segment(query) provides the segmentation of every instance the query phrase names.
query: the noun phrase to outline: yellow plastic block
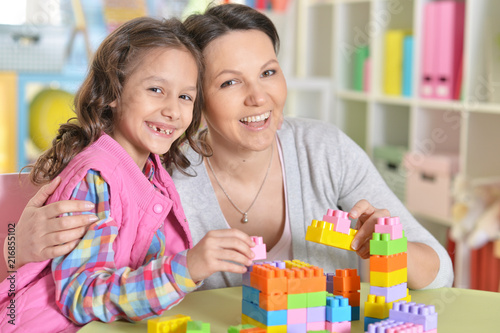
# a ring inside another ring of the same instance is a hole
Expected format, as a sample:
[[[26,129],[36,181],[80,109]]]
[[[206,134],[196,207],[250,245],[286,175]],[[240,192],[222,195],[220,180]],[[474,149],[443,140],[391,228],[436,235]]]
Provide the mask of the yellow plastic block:
[[[242,315],[242,324],[248,324],[261,328],[265,329],[268,333],[286,333],[287,331],[287,326],[285,325],[271,326],[267,326],[250,317],[243,314]]]
[[[368,299],[365,303],[364,310],[364,317],[370,317],[380,319],[385,319],[389,317],[389,310],[392,309],[393,302],[387,303],[385,301],[385,296],[379,296],[368,294]],[[395,302],[405,300],[403,301],[411,302],[411,296],[407,291],[407,296],[404,298],[395,301]]]
[[[189,316],[178,314],[177,315],[167,316],[162,316],[148,320],[147,324],[148,328],[148,333],[185,333],[187,329],[187,322],[192,320]]]
[[[407,282],[407,267],[402,269],[390,272],[380,272],[370,271],[370,285],[380,287],[389,287],[406,282]]]
[[[312,265],[308,263],[300,261],[301,260],[295,259],[291,261],[289,260],[285,260],[285,266],[287,269],[296,268],[308,267],[312,267]]]
[[[312,220],[311,226],[308,226],[305,239],[308,241],[310,241],[330,246],[352,251],[355,251],[351,248],[351,244],[357,232],[357,230],[350,228],[349,230],[349,234],[346,234],[333,230],[333,224],[325,221]]]

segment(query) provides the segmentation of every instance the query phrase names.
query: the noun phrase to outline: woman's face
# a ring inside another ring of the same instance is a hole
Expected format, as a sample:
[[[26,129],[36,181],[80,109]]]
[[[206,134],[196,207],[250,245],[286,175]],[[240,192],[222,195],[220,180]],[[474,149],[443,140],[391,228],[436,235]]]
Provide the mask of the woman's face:
[[[274,140],[275,134],[281,123],[283,116],[283,110],[287,93],[286,81],[280,67],[270,38],[263,32],[256,30],[241,30],[230,32],[212,41],[204,50],[206,69],[204,83],[205,105],[204,114],[209,130],[211,142],[224,145],[231,149],[235,148],[254,151],[260,151],[269,147]]]

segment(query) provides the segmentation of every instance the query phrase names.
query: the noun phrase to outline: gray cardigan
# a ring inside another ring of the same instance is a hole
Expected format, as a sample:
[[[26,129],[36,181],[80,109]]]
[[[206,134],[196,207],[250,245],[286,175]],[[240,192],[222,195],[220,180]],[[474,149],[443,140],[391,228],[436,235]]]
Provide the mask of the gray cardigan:
[[[342,132],[333,125],[313,120],[293,118],[285,118],[282,129],[277,132],[282,147],[288,205],[288,214],[291,229],[294,259],[298,259],[323,268],[325,272],[335,272],[335,269],[352,268],[359,268],[359,258],[354,252],[305,241],[305,232],[313,219],[321,220],[328,208],[349,211],[358,200],[367,199],[374,207],[388,209],[392,216],[399,216],[409,241],[425,243],[433,248],[440,257],[440,269],[436,278],[427,288],[450,287],[454,278],[451,261],[446,251],[432,235],[417,222],[387,186],[364,151]],[[206,168],[197,154],[190,149],[187,154],[193,165],[187,172],[197,177],[186,176],[175,170],[172,177],[180,195],[195,245],[210,230],[228,228],[209,179]],[[241,285],[241,275],[230,273],[216,273],[204,281],[202,289],[208,289]]]

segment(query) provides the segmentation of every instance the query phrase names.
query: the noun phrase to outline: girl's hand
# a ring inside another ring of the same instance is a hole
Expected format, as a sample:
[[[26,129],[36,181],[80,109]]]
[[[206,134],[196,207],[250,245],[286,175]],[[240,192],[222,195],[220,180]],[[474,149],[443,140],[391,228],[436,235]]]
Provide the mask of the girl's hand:
[[[73,250],[86,232],[88,226],[92,223],[98,220],[97,215],[90,214],[59,217],[60,215],[70,212],[82,212],[91,210],[95,207],[92,202],[70,200],[57,202],[43,207],[43,205],[47,199],[55,190],[61,181],[58,176],[50,183],[43,186],[28,203],[24,210],[16,227],[16,269],[27,263],[48,260],[66,254]],[[4,256],[7,252],[6,247],[7,242],[4,242]]]
[[[208,277],[216,272],[228,272],[244,274],[247,271],[246,266],[251,266],[254,254],[250,248],[256,245],[247,234],[237,229],[210,230],[201,241],[188,251],[187,256],[187,267],[193,281],[198,282]]]
[[[370,257],[369,248],[369,242],[374,231],[374,227],[378,218],[390,216],[390,212],[385,209],[378,209],[374,207],[366,200],[359,200],[349,212],[349,216],[354,219],[358,219],[355,227],[358,231],[351,245],[351,246],[363,260]]]

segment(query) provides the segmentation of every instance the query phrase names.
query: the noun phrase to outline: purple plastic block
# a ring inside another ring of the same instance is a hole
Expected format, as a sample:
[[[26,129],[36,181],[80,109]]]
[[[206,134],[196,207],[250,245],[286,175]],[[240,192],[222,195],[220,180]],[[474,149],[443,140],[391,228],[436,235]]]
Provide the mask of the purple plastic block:
[[[319,322],[322,321],[324,322],[326,319],[326,308],[325,306],[322,306],[318,307],[311,307],[307,308],[307,323]]]
[[[418,304],[414,302],[407,303],[406,301],[399,301],[393,303],[393,308],[389,312],[389,319],[398,321],[409,322],[415,324],[422,325],[424,331],[429,331],[437,328],[437,314],[433,305]]]
[[[378,218],[377,223],[375,226],[375,233],[379,233],[382,234],[387,233],[391,235],[390,238],[391,240],[398,239],[403,237],[403,230],[402,225],[400,222],[399,217],[381,217],[383,218]]]
[[[287,327],[287,333],[302,333],[306,332],[307,328],[307,324],[306,323],[302,323],[300,324],[288,324]]]
[[[335,275],[335,273],[326,273],[326,279],[327,283],[326,285],[326,289],[328,293],[333,293],[334,287],[333,278]]]
[[[385,302],[388,303],[405,298],[407,295],[407,284],[406,282],[390,287],[384,287],[370,286],[370,293],[368,294],[372,294],[378,296],[384,296],[385,298]]]
[[[253,265],[245,267],[247,268],[247,273],[246,271],[243,275],[242,273],[242,285],[250,286],[251,285],[250,280],[250,273],[252,272],[253,266]]]
[[[323,216],[323,221],[331,223],[334,225],[333,230],[346,234],[349,234],[350,227],[351,223],[349,219],[348,218],[348,214],[349,213],[338,210],[334,210],[328,209],[327,213],[328,214]]]
[[[307,321],[307,308],[301,308],[297,309],[288,309],[287,312],[287,325],[294,324],[305,324]]]
[[[372,323],[368,325],[367,333],[375,333],[386,332],[387,329],[395,327],[399,325],[403,324],[403,322],[401,322],[389,319],[387,319],[374,323]]]

